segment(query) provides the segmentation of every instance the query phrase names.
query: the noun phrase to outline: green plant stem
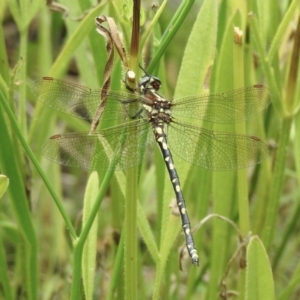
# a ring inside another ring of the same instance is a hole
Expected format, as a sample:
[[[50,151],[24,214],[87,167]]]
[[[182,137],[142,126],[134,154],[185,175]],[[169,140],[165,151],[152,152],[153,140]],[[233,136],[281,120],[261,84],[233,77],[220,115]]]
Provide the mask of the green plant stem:
[[[0,90],[0,101],[6,112],[10,120],[13,127],[14,131],[17,135],[25,151],[29,157],[36,169],[40,175],[46,186],[53,198],[64,220],[72,238],[74,240],[77,238],[75,230],[65,210],[61,200],[59,198],[53,188],[47,177],[40,166],[40,165],[34,155],[30,148],[26,142],[21,132],[14,116],[3,96],[2,92]]]
[[[8,61],[8,54],[6,49],[5,39],[1,38],[0,41],[0,48],[1,66],[1,70],[0,75],[1,73],[0,80],[0,88],[1,90],[3,86],[6,86],[6,82],[7,84],[10,80],[9,68]],[[4,26],[1,26],[0,29],[0,37],[4,37]]]
[[[0,266],[1,264],[0,280],[2,288],[2,292],[5,297],[6,300],[13,300],[13,294],[12,289],[10,283],[9,274],[7,266],[7,258],[5,254],[4,247],[4,245],[1,234],[0,236]]]
[[[118,284],[118,278],[119,278],[122,265],[122,260],[124,252],[124,239],[125,235],[124,232],[125,230],[123,228],[119,244],[118,249],[115,261],[114,262],[113,272],[112,272],[110,285],[109,287],[107,299],[109,300],[113,300],[114,298],[114,292]]]
[[[124,232],[125,236],[124,243],[124,261],[125,299],[129,300],[132,299],[137,299],[137,168],[134,167],[128,170],[126,174],[126,187],[125,210]],[[130,51],[129,62],[129,69],[133,70],[137,75],[138,71],[138,63],[140,48],[140,25],[139,21],[140,11],[140,0],[133,0],[133,20]],[[137,132],[133,132],[133,133],[137,138]],[[135,153],[134,147],[131,152]]]
[[[14,210],[18,224],[19,231],[18,233],[19,237],[22,242],[22,248],[19,244],[15,247],[22,252],[22,266],[24,269],[20,275],[24,281],[24,291],[29,299],[35,300],[38,299],[38,277],[37,279],[38,269],[37,265],[38,259],[38,243],[29,208],[27,196],[25,193],[25,188],[19,164],[15,150],[15,146],[12,142],[12,136],[14,133],[5,121],[4,111],[10,108],[3,96],[2,91],[0,91],[0,101],[2,104],[0,111],[0,139],[1,143],[0,148],[0,155],[1,169],[7,176],[10,180],[8,191],[10,195],[11,204]],[[20,135],[22,135],[19,130]],[[15,120],[14,121],[17,127]]]
[[[239,218],[239,224],[241,233],[244,238],[248,234],[250,229],[249,212],[248,192],[247,177],[247,169],[238,169],[237,172],[237,186],[236,186],[238,206]],[[233,50],[233,58],[234,80],[234,88],[239,88],[244,86],[244,33],[242,28],[235,26],[233,30],[234,41]],[[240,298],[243,299],[245,298],[246,278],[246,274],[245,269],[240,268],[239,273],[238,289]],[[241,124],[236,124],[235,127],[237,134],[246,134],[246,128],[245,123]],[[242,15],[237,11],[236,16],[237,21],[235,23],[241,26],[242,20],[241,22]],[[237,157],[239,156],[238,149],[237,151]]]
[[[151,74],[166,50],[166,49],[177,32],[178,31],[194,3],[194,0],[186,0],[181,3],[181,4],[167,28],[160,41],[160,46],[154,56],[148,68],[148,72]]]
[[[78,243],[80,242],[75,242],[73,250],[73,274],[71,290],[71,295],[70,299],[73,300],[82,299],[82,286],[81,282],[82,266],[82,258],[83,254],[84,242]]]
[[[132,168],[127,172],[126,177],[126,185],[125,220],[124,228],[125,230],[125,299],[137,299],[137,181],[136,183],[137,176],[137,172],[136,168]]]
[[[268,202],[268,210],[265,229],[263,237],[267,249],[269,249],[271,245],[273,238],[276,221],[278,214],[279,205],[281,193],[283,187],[284,179],[285,163],[286,159],[289,140],[289,136],[293,120],[292,115],[293,111],[290,112],[290,109],[293,105],[295,97],[298,74],[299,57],[300,45],[300,17],[298,17],[298,21],[297,28],[295,32],[293,49],[291,57],[291,63],[288,76],[286,97],[284,99],[284,107],[289,109],[288,110],[290,117],[283,119],[281,134],[279,142],[275,164],[274,173],[269,201]]]
[[[293,0],[290,4],[289,8],[288,9],[284,15],[273,39],[270,48],[269,52],[267,56],[267,61],[272,62],[280,46],[281,46],[282,40],[286,32],[288,26],[289,26],[296,9],[298,5],[299,7],[299,0]]]
[[[116,159],[114,159],[111,164],[107,172],[106,173],[101,185],[96,199],[91,210],[91,212],[79,237],[74,243],[73,276],[71,291],[71,299],[73,300],[78,299],[81,292],[81,284],[82,262],[82,258],[84,245],[99,209],[108,186],[114,173],[114,167],[116,163]]]
[[[237,189],[238,201],[239,219],[240,229],[243,236],[247,235],[250,229],[249,214],[248,192],[247,179],[247,169],[241,169],[237,171]],[[244,31],[239,32],[235,27],[234,32],[235,41],[233,49],[234,51],[233,57],[234,71],[234,88],[239,88],[244,86],[244,68],[243,45]],[[245,123],[241,124],[236,124],[236,132],[240,134],[245,134],[246,132]],[[237,41],[240,39],[242,41]],[[237,156],[239,155],[237,152]]]
[[[27,27],[20,31],[20,58],[22,59],[22,63],[20,67],[21,70],[20,79],[22,83],[20,86],[20,95],[19,110],[18,119],[23,136],[27,136],[27,132],[26,103],[26,80],[27,76],[26,72],[27,68],[27,37],[28,33],[27,28]]]
[[[289,67],[289,71],[286,89],[287,91],[284,103],[289,116],[293,116],[298,109],[297,108],[297,107],[300,101],[295,99],[297,85],[299,84],[299,80],[297,83],[297,79],[299,75],[299,64],[300,42],[300,15],[298,15],[298,21],[295,33],[294,34],[293,48],[291,58],[291,62]]]
[[[300,277],[300,265],[299,263],[291,279],[290,278],[286,287],[282,290],[281,290],[277,300],[280,300],[293,299],[291,295],[295,294],[295,290],[299,287]]]
[[[143,36],[141,41],[140,48],[143,49],[146,42],[149,36],[152,32],[154,27],[158,22],[158,20],[162,13],[167,3],[167,0],[165,0],[160,4],[159,8],[154,17],[151,21],[150,25],[147,27],[146,31]]]
[[[115,168],[117,164],[117,160],[118,156],[115,154],[102,181],[98,194],[94,203],[91,209],[88,217],[80,235],[78,239],[73,243],[74,247],[73,272],[73,278],[71,290],[71,300],[80,299],[78,298],[81,294],[81,285],[82,263],[83,251],[84,245],[98,212],[106,191],[113,175]]]
[[[287,248],[289,245],[289,240],[292,240],[292,236],[294,235],[294,229],[297,228],[299,219],[300,211],[300,202],[298,201],[297,201],[293,210],[292,211],[292,215],[288,221],[288,223],[280,240],[280,243],[276,250],[276,253],[272,263],[272,269],[275,271],[279,262],[282,257],[284,252]],[[295,194],[295,199],[300,197],[298,195],[296,196]]]
[[[259,55],[261,63],[265,76],[266,76],[269,87],[271,89],[273,96],[272,102],[279,115],[283,115],[284,114],[284,110],[281,101],[281,94],[279,90],[278,85],[276,81],[272,67],[266,56],[264,45],[260,32],[257,20],[255,16],[250,17],[250,23],[253,35],[255,45],[256,45]]]
[[[278,212],[281,194],[284,182],[285,170],[285,165],[288,149],[289,138],[292,122],[292,118],[287,118],[283,120],[281,128],[281,133],[278,146],[277,153],[275,160],[275,164],[270,194],[268,202],[265,225],[262,238],[265,246],[267,250],[270,249],[273,238],[275,231],[276,226],[275,226],[278,215]]]

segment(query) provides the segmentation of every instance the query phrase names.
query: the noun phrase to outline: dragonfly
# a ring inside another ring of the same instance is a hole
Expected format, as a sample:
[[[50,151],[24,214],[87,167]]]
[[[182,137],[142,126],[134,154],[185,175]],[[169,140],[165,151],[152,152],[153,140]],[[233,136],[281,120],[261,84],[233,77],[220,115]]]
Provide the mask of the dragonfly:
[[[197,119],[217,123],[230,123],[241,122],[263,111],[270,104],[271,94],[268,88],[259,84],[226,92],[201,95],[186,96],[171,101],[160,95],[161,80],[157,77],[147,74],[144,69],[145,74],[139,79],[135,93],[131,89],[127,92],[109,90],[107,96],[107,102],[101,120],[116,120],[118,124],[102,128],[94,132],[81,132],[58,134],[49,138],[42,146],[42,153],[47,159],[66,166],[79,167],[95,170],[106,170],[112,166],[113,158],[118,162],[114,167],[118,170],[124,170],[140,164],[153,152],[152,146],[156,143],[160,150],[172,184],[180,214],[186,245],[192,264],[199,265],[199,258],[192,232],[185,201],[172,153],[192,164],[209,170],[222,171],[231,170],[253,166],[261,162],[268,157],[268,147],[260,138],[254,136],[210,130],[189,123],[189,119]],[[91,123],[100,100],[101,89],[94,90],[80,85],[55,79],[51,77],[44,77],[33,82],[32,91],[42,102],[54,109],[85,120]]]

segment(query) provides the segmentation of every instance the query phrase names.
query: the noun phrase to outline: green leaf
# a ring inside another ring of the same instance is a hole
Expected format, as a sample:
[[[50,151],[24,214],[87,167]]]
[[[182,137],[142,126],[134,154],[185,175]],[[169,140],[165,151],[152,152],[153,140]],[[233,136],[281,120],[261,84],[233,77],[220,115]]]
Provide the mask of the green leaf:
[[[184,55],[178,79],[178,83],[176,89],[175,98],[191,94],[196,94],[202,91],[202,87],[204,86],[206,77],[212,65],[215,51],[217,31],[217,1],[204,1],[203,5],[191,31]],[[176,234],[179,227],[180,219],[177,220],[178,227],[174,226],[173,217],[170,217],[170,211],[168,208],[170,201],[174,196],[174,192],[168,178],[169,176],[166,171],[165,179],[166,185],[163,198],[164,198],[162,224],[161,247],[161,263],[157,272],[157,276],[154,295],[153,299],[158,298],[160,281],[162,279],[167,257],[170,252],[177,234],[170,236],[168,228],[172,229]],[[174,157],[176,168],[180,174],[181,183],[183,187],[191,166],[185,162]],[[179,239],[184,239],[181,235]]]
[[[85,294],[85,299],[89,300],[93,298],[94,274],[95,270],[96,258],[96,251],[97,235],[97,231],[98,217],[96,216],[84,246],[82,262],[82,268],[83,282]],[[87,220],[94,205],[99,188],[99,181],[97,172],[93,172],[89,178],[86,190],[84,202],[83,219],[83,228]]]
[[[6,178],[6,176],[1,174],[0,177],[0,200],[6,191],[9,184],[9,180],[7,176]]]
[[[217,6],[216,1],[205,1],[199,13],[191,33],[185,50],[179,75],[175,98],[176,98],[190,94],[196,94],[202,92],[206,79],[211,67],[212,67],[215,54],[218,18],[217,13]]]
[[[274,285],[271,268],[267,254],[263,245],[261,241],[257,236],[251,237],[251,239],[247,248],[247,259],[246,282],[246,300],[270,300],[275,299],[274,289]]]
[[[38,261],[37,256],[37,239],[33,224],[32,216],[29,210],[27,195],[25,193],[25,184],[21,175],[22,171],[16,153],[14,144],[11,138],[11,125],[21,142],[23,146],[28,147],[18,127],[13,115],[9,109],[9,106],[0,89],[0,103],[2,104],[0,110],[0,139],[1,143],[0,152],[0,160],[1,170],[10,178],[11,182],[9,189],[10,202],[15,214],[18,225],[22,230],[22,234],[24,242],[23,249],[22,264],[24,268],[22,272],[24,287],[26,287],[26,291],[28,299],[38,299],[37,278],[37,265]],[[10,119],[11,123],[6,122],[7,118],[4,114],[5,111]]]
[[[237,16],[233,14],[226,24],[225,28],[221,28],[223,33],[218,55],[215,60],[212,74],[211,85],[215,91],[221,92],[233,89],[234,67],[233,34],[233,30]],[[218,296],[219,290],[218,290],[220,278],[227,263],[228,255],[225,251],[220,251],[224,245],[224,241],[229,239],[230,234],[229,227],[219,220],[213,220],[212,231],[212,246],[209,254],[210,258],[210,278],[208,290],[209,299],[216,299]],[[234,214],[237,201],[235,189],[237,177],[235,171],[228,172],[214,172],[211,174],[212,178],[213,211],[213,212],[232,219],[232,215]],[[215,124],[205,124],[205,128],[223,131],[234,131],[234,125],[230,124],[224,127],[224,124]]]

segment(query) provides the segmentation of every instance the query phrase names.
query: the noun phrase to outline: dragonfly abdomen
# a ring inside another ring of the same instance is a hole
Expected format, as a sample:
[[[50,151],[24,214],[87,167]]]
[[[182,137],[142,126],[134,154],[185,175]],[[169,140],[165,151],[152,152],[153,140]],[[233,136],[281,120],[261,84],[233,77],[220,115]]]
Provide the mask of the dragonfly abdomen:
[[[171,153],[169,149],[166,136],[164,132],[163,124],[154,128],[154,133],[159,147],[161,151],[167,168],[174,191],[176,196],[176,200],[179,211],[181,218],[183,231],[185,236],[187,249],[190,256],[191,260],[194,265],[199,265],[199,259],[193,238],[189,219],[186,208],[186,204],[180,185],[179,177],[177,173]]]

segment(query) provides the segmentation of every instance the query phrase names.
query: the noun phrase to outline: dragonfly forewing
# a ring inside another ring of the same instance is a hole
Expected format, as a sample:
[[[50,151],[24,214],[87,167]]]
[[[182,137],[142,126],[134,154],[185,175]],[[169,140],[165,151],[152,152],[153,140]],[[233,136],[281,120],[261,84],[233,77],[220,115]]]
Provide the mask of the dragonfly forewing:
[[[101,89],[97,89],[93,90],[89,88],[73,83],[63,81],[49,77],[44,77],[34,81],[31,86],[31,90],[38,98],[41,102],[54,109],[68,114],[81,119],[84,119],[91,123],[96,112],[97,108],[101,101]],[[137,94],[114,91],[109,91],[107,98],[108,99],[103,116],[102,115],[101,120],[116,120],[124,122],[127,117],[138,115],[142,107],[139,99],[141,96]]]

